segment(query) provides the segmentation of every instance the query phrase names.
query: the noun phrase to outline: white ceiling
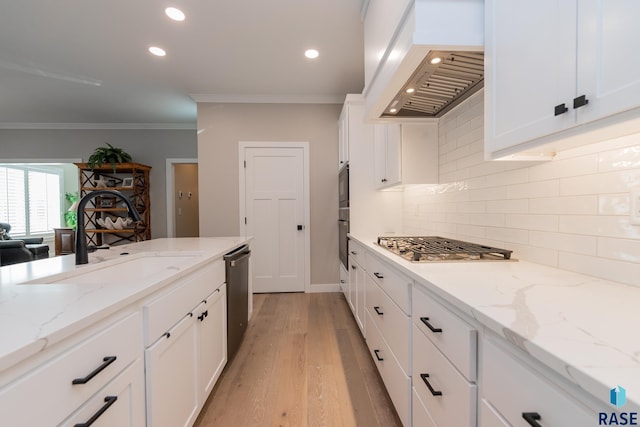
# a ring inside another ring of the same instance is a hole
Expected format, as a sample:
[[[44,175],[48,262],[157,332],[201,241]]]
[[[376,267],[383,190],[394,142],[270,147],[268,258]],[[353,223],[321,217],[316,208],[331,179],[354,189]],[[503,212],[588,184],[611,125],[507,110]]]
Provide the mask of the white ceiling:
[[[254,101],[341,102],[346,93],[361,93],[363,86],[363,41],[361,15],[362,0],[177,0],[173,1],[135,0],[0,0],[0,128],[63,126],[68,123],[83,126],[125,126],[196,128],[196,101]],[[177,6],[187,14],[184,22],[172,22],[163,12],[167,6]],[[168,52],[165,58],[154,57],[146,51],[151,44],[162,47]],[[320,58],[307,60],[303,53],[308,47],[320,50]]]

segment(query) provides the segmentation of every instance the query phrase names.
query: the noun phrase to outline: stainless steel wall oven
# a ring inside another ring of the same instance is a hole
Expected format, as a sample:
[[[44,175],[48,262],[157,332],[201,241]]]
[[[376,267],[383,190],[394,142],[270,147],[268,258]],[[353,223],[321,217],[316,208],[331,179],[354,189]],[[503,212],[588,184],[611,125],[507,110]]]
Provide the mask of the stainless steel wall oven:
[[[339,177],[339,214],[338,218],[339,230],[339,257],[342,264],[348,270],[348,244],[349,222],[349,165],[347,164],[340,170]]]

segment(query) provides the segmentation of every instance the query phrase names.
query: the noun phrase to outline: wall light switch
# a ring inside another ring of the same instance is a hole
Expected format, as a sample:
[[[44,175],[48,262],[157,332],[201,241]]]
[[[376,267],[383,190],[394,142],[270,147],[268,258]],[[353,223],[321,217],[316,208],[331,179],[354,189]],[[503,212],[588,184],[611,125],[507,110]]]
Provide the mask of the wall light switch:
[[[631,224],[640,226],[640,188],[633,188],[630,193],[630,222]]]

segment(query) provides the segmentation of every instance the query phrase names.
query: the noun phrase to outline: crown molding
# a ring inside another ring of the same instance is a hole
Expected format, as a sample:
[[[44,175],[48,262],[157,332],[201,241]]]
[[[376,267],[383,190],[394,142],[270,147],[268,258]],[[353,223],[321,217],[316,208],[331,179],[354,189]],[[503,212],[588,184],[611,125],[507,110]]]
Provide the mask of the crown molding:
[[[190,94],[191,98],[200,103],[234,103],[257,104],[271,103],[274,104],[342,104],[344,99],[344,95],[256,95],[234,94]]]
[[[0,123],[0,130],[16,129],[21,130],[33,129],[34,130],[197,130],[196,123],[26,123]]]

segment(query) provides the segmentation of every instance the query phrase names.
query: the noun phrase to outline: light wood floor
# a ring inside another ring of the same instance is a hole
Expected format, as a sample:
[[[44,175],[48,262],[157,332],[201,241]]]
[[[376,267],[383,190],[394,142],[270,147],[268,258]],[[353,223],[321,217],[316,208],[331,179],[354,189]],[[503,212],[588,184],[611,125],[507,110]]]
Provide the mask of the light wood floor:
[[[297,427],[314,426],[376,426],[387,427],[402,426],[344,298],[341,293],[308,294],[299,293],[255,294],[254,299],[254,313],[238,353],[225,369],[194,427],[293,426]]]

